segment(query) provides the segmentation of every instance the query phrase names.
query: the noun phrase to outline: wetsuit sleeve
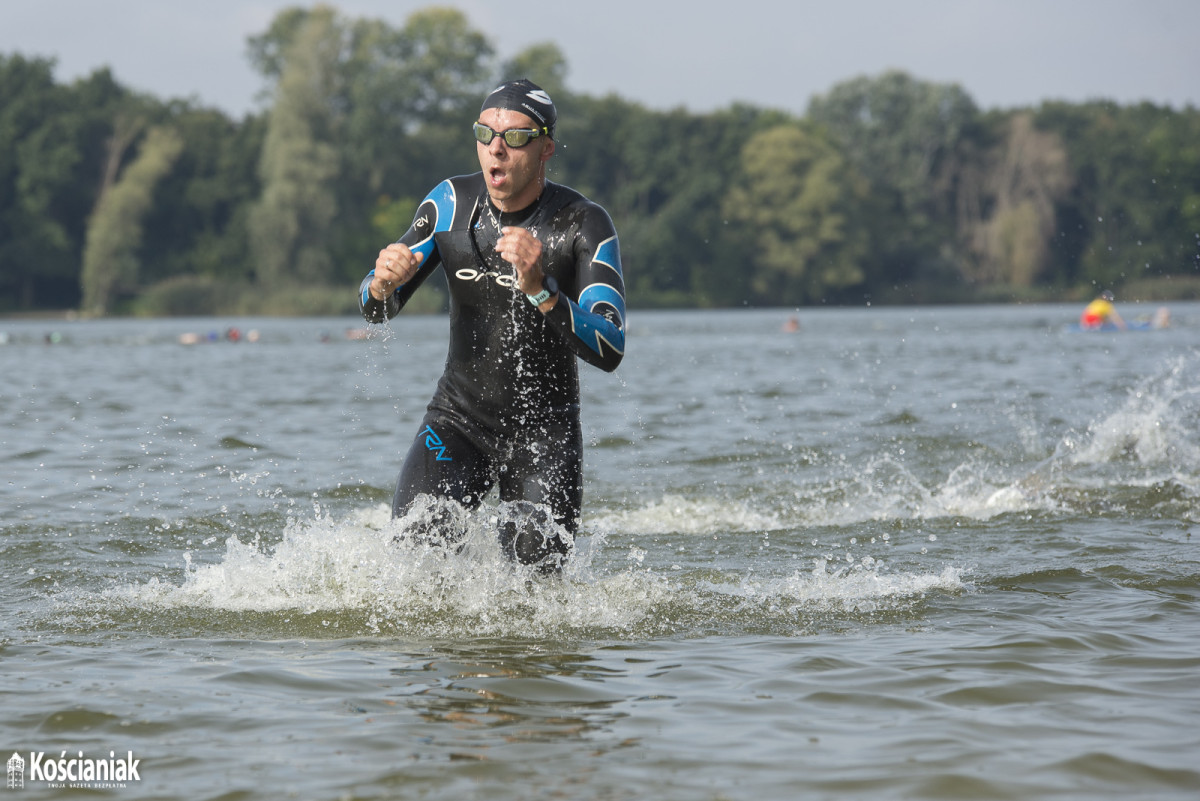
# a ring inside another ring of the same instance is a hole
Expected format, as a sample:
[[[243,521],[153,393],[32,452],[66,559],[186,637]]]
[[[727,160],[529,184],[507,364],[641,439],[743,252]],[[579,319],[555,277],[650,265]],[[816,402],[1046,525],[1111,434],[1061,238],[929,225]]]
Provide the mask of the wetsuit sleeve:
[[[547,321],[564,339],[570,348],[584,361],[608,372],[615,370],[623,358],[625,345],[625,305],[623,275],[616,231],[607,213],[596,205],[584,221],[576,245],[577,262],[575,286],[577,291],[573,299],[560,290],[559,302],[546,314]]]
[[[364,319],[372,323],[379,323],[391,319],[403,308],[416,290],[441,263],[433,234],[449,229],[453,217],[456,198],[454,185],[448,180],[440,184],[426,197],[418,208],[412,226],[396,241],[408,246],[412,252],[425,254],[422,263],[410,281],[400,286],[384,301],[378,301],[367,291],[374,276],[373,268],[366,276],[359,286],[359,307]]]

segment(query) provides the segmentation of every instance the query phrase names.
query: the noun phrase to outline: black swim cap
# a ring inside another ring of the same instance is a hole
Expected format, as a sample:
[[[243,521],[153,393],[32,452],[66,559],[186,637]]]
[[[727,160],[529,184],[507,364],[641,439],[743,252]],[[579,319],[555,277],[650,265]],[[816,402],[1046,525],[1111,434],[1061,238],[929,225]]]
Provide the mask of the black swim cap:
[[[555,107],[549,95],[541,88],[526,78],[507,82],[493,90],[485,99],[480,111],[490,108],[496,108],[520,112],[537,121],[540,127],[546,127],[552,137],[557,117]]]

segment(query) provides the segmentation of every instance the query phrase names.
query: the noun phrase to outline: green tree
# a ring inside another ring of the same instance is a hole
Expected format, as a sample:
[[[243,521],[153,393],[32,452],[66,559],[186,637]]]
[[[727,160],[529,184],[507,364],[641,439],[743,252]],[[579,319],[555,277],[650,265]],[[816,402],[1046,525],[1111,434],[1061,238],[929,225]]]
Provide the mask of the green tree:
[[[340,23],[331,8],[317,6],[294,30],[294,40],[280,51],[281,70],[258,169],[263,194],[250,213],[249,225],[256,278],[262,292],[271,293],[290,285],[325,283],[331,270],[332,225],[337,214],[335,185],[339,175],[338,151],[331,141],[335,124],[332,105],[336,87],[335,72],[342,45]]]
[[[555,101],[557,106],[561,98],[567,97],[566,82],[568,67],[566,58],[559,47],[550,41],[529,46],[501,66],[499,78],[501,81],[518,78],[527,78],[544,89]]]
[[[956,84],[940,85],[917,80],[900,71],[890,71],[877,78],[862,77],[836,85],[827,95],[813,97],[806,114],[810,120],[826,127],[843,148],[851,162],[875,185],[894,187],[906,212],[916,216],[929,215],[938,205],[947,206],[948,168],[954,166],[957,145],[975,123],[978,112],[973,100]]]
[[[746,241],[741,229],[725,218],[722,200],[740,169],[740,156],[748,132],[786,120],[787,116],[742,105],[700,116],[680,108],[660,113],[615,96],[597,98],[569,95],[560,107],[559,149],[550,164],[550,179],[569,184],[605,206],[614,219],[621,238],[627,292],[633,304],[727,306],[749,301],[751,294],[744,252]]]
[[[265,116],[248,117],[239,123],[214,110],[174,104],[163,110],[163,117],[186,143],[172,170],[160,182],[152,208],[146,220],[142,260],[157,281],[186,276],[201,277],[214,282],[239,282],[253,274],[246,220],[251,206],[261,192],[257,172],[266,126]]]
[[[415,202],[444,177],[470,169],[473,149],[468,128],[490,76],[491,47],[483,36],[470,28],[464,15],[452,9],[431,8],[411,15],[399,31],[378,20],[346,20],[324,5],[309,10],[291,9],[278,15],[267,33],[250,41],[251,61],[277,85],[262,162],[263,197],[251,221],[257,247],[277,249],[277,255],[256,252],[255,260],[267,275],[289,261],[293,270],[299,252],[330,282],[356,281],[380,245],[397,237],[403,229],[393,231],[381,242],[373,222],[379,204]],[[302,230],[310,242],[292,255],[270,242],[295,241]]]
[[[0,303],[9,308],[29,308],[34,304],[38,270],[49,261],[65,257],[70,250],[70,236],[62,220],[54,214],[53,205],[63,186],[69,183],[74,165],[81,159],[77,142],[62,135],[60,114],[67,92],[53,82],[53,63],[46,60],[29,60],[19,56],[0,57],[0,290]]]
[[[182,139],[171,129],[158,127],[150,129],[141,145],[139,155],[100,196],[88,227],[82,270],[83,310],[88,314],[101,315],[107,312],[116,293],[136,289],[140,264],[137,256],[143,233],[143,219],[151,204],[156,184],[169,170],[182,149]],[[121,148],[119,140],[135,126],[128,125],[123,129],[119,126],[114,142]]]
[[[1064,279],[1090,293],[1096,286],[1119,287],[1131,281],[1168,281],[1175,276],[1196,277],[1200,272],[1200,246],[1196,233],[1197,188],[1200,184],[1200,112],[1190,108],[1181,112],[1147,103],[1124,107],[1107,102],[1081,104],[1045,103],[1036,113],[1037,126],[1058,133],[1065,143],[1074,187],[1058,208],[1060,234],[1055,243],[1059,259],[1067,266]]]
[[[343,266],[342,279],[356,283],[380,246],[399,237],[412,218],[381,240],[371,222],[379,204],[394,201],[416,204],[441,179],[477,168],[470,128],[484,92],[489,88],[492,48],[484,36],[470,27],[464,14],[453,9],[433,8],[413,13],[399,31],[377,21],[358,21],[351,28],[350,57],[344,66],[345,114],[339,146],[343,161],[339,200],[341,224],[337,258]]]
[[[149,101],[118,85],[106,68],[65,86],[53,83],[51,61],[0,56],[0,286],[11,291],[0,292],[0,308],[73,308],[79,304],[81,258],[86,226],[97,197],[113,120],[120,109],[146,105]]]
[[[753,234],[754,250],[749,254],[756,302],[791,305],[822,302],[863,281],[862,260],[866,253],[864,232],[860,228],[859,204],[866,194],[866,184],[832,144],[803,125],[779,125],[756,134],[746,142],[742,156],[742,176],[728,194],[724,211],[731,221]]]
[[[79,267],[86,220],[96,196],[98,176],[114,108],[128,101],[129,93],[116,84],[107,70],[100,70],[70,86],[56,84],[53,79],[53,61],[0,56],[0,309],[69,308],[76,305],[79,289]]]
[[[967,251],[975,258],[963,260],[963,268],[969,279],[979,284],[997,284],[1010,287],[1031,287],[1049,267],[1052,240],[1058,229],[1056,209],[1069,190],[1071,182],[1066,152],[1058,135],[1036,129],[1030,112],[1018,112],[1007,116],[1003,137],[997,145],[963,170],[981,176],[981,180],[964,183],[960,193],[960,233],[967,241]]]
[[[441,137],[452,129],[458,139],[470,144],[469,129],[464,136],[462,126],[468,126],[490,77],[488,63],[493,51],[483,35],[471,29],[463,13],[450,9],[432,8],[412,14],[399,31],[380,21],[362,20],[348,24],[343,59],[338,65],[339,94],[334,102],[344,122],[342,142],[353,174],[362,174],[370,191],[395,191],[395,182],[419,172],[422,191],[432,187],[423,185],[445,176],[438,171],[446,164],[446,143]]]
[[[869,180],[872,200],[868,210],[874,252],[868,261],[873,267],[868,279],[874,286],[900,281],[942,281],[957,274],[960,255],[955,252],[957,195],[962,168],[971,158],[971,142],[977,134],[978,112],[973,100],[957,85],[923,82],[896,70],[874,78],[862,77],[836,85],[828,94],[812,98],[806,118],[827,129],[853,165]]]

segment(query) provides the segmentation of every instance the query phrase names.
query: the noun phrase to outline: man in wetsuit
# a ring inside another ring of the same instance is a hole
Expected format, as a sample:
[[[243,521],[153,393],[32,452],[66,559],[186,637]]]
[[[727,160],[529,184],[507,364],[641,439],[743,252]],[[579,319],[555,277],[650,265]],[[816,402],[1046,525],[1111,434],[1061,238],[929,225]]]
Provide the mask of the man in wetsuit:
[[[451,332],[445,371],[401,469],[393,501],[392,517],[403,516],[420,497],[447,499],[475,509],[494,484],[512,515],[500,525],[501,546],[512,559],[551,568],[562,563],[570,547],[548,524],[550,519],[572,535],[578,530],[581,502],[581,437],[577,358],[610,372],[623,359],[625,302],[618,239],[607,212],[574,190],[545,180],[546,164],[555,152],[556,110],[549,96],[532,82],[521,80],[503,84],[486,97],[474,128],[481,172],[449,179],[436,186],[419,206],[413,224],[398,241],[384,248],[360,288],[360,308],[367,322],[382,322],[394,316],[435,269],[443,267],[449,285]],[[441,530],[436,535],[452,542],[457,532]]]

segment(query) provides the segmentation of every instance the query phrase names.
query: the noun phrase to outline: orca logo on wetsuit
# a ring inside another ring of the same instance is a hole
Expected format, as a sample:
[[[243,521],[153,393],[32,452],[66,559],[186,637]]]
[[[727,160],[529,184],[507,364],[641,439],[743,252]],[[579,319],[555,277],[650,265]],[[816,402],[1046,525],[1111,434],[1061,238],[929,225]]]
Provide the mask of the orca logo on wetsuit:
[[[516,286],[516,276],[509,274],[504,274],[493,271],[479,271],[472,268],[463,268],[455,271],[455,277],[467,281],[479,281],[489,277],[493,278],[497,284],[503,287],[511,289]]]

